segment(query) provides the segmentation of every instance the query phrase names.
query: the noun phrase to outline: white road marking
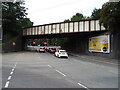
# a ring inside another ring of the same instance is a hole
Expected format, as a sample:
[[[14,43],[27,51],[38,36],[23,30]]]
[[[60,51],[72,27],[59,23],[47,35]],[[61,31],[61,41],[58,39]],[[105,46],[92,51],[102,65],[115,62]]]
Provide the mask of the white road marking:
[[[12,75],[14,73],[12,72],[9,74]]]
[[[49,65],[47,66],[51,68],[53,66]]]
[[[9,76],[8,79],[9,81],[11,78],[11,76]]]
[[[10,71],[10,76],[9,76],[7,81],[4,87],[7,88],[8,88],[8,87],[10,83],[10,81],[12,77],[11,75],[12,75],[16,67],[17,63],[16,63],[12,69],[11,73]]]
[[[88,90],[89,90],[91,89],[87,89],[89,88],[84,85],[80,83],[77,84],[84,88]]]
[[[16,67],[16,63],[15,66],[12,68],[15,69]]]
[[[12,69],[12,71],[13,73],[15,69]]]
[[[16,62],[13,68],[14,70],[16,68],[17,62]]]
[[[8,80],[5,85],[5,88],[8,88],[10,82]]]
[[[57,72],[64,76],[66,76],[66,75],[58,70],[56,70]]]

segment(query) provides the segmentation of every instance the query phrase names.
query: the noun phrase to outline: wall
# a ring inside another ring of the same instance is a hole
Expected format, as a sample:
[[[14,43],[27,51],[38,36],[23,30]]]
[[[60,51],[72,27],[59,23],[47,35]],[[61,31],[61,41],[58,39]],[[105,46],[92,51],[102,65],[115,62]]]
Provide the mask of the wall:
[[[88,46],[88,37],[77,37],[76,40],[76,46],[75,51],[78,53],[82,53],[80,54],[88,52],[88,48],[87,50]]]
[[[0,54],[2,51],[2,40],[0,40]]]
[[[21,37],[19,37],[15,40],[13,40],[6,44],[2,47],[2,52],[7,52],[20,51],[22,50],[22,41]],[[13,45],[13,42],[15,42],[15,45]]]
[[[115,58],[120,59],[120,33],[116,33],[118,34],[113,34],[111,38],[111,46],[112,52],[110,53],[114,56],[112,57]]]
[[[76,49],[75,47],[74,52],[83,54],[87,54],[90,55],[103,57],[110,58],[120,59],[120,35],[118,32],[117,34],[111,35],[110,36],[111,41],[110,39],[110,46],[111,44],[110,49],[111,47],[111,52],[109,54],[101,53],[96,53],[98,52],[94,53],[96,52],[92,53],[89,53],[88,50],[89,46],[88,48],[89,44],[89,37],[91,36],[85,37],[80,37],[80,36],[74,39],[76,43]]]

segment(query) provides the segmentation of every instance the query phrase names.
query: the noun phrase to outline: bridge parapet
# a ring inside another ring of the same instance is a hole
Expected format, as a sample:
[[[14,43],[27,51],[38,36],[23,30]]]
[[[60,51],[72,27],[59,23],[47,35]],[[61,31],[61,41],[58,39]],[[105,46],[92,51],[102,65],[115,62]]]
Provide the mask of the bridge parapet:
[[[101,25],[100,27],[99,20],[81,20],[79,21],[64,22],[56,23],[48,24],[36,26],[29,27],[23,28],[23,36],[32,35],[44,35],[53,34],[68,33],[72,33],[83,32],[87,32],[100,31],[107,30]]]

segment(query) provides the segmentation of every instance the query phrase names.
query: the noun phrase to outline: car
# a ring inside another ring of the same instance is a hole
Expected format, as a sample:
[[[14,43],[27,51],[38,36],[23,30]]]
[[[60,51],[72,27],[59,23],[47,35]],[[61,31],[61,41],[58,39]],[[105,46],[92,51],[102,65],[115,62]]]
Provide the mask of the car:
[[[54,48],[50,48],[49,51],[51,53],[55,53],[56,51],[56,49]]]
[[[66,50],[58,50],[55,52],[55,56],[58,57],[64,57],[68,58],[68,52],[67,54]]]
[[[49,48],[48,47],[44,49],[47,50],[45,51],[49,52]]]
[[[45,52],[45,48],[44,47],[40,47],[42,48],[39,48],[39,52]]]

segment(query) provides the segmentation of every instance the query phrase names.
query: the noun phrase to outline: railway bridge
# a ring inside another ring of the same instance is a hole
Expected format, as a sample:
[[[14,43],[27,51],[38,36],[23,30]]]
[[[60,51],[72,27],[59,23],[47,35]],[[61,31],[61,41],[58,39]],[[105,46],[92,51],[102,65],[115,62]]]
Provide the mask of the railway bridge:
[[[22,33],[23,37],[29,38],[33,38],[48,37],[46,38],[50,37],[54,37],[52,36],[59,37],[61,36],[59,35],[64,36],[68,36],[76,34],[80,34],[83,35],[83,33],[89,33],[87,34],[92,33],[93,33],[97,32],[95,33],[106,31],[106,30],[103,26],[99,24],[99,20],[93,19],[95,20],[84,20],[76,21],[64,22],[54,23],[41,25],[29,27],[23,28],[23,29]]]
[[[25,46],[25,43],[27,39],[32,39],[49,38],[61,38],[65,37],[70,38],[71,42],[70,42],[69,46],[70,47],[64,48],[75,52],[82,53],[96,55],[106,57],[113,57],[111,58],[118,57],[116,53],[115,53],[117,49],[114,46],[118,47],[115,41],[115,35],[114,37],[110,34],[106,33],[109,31],[105,29],[104,26],[100,25],[99,20],[95,19],[90,19],[92,20],[85,20],[75,21],[65,22],[53,23],[40,25],[36,26],[28,27],[22,29],[22,33],[24,45],[22,46]],[[92,51],[94,53],[89,53]],[[105,54],[106,53],[108,54]]]
[[[65,37],[70,38],[71,42],[70,43],[68,49],[79,53],[82,53],[96,55],[103,57],[118,58],[120,58],[119,52],[120,50],[119,44],[119,40],[120,36],[118,32],[117,36],[116,34],[112,34],[106,33],[109,31],[105,29],[104,26],[103,26],[99,24],[99,20],[95,19],[90,19],[92,20],[82,20],[78,21],[62,22],[46,24],[34,26],[22,28],[22,40],[21,38],[9,44],[8,48],[5,47],[4,49],[8,51],[8,49],[14,49],[11,51],[16,51],[22,49],[20,50],[24,49],[24,46],[26,46],[26,40],[31,39],[49,38],[61,38]],[[91,53],[88,51],[93,51],[97,53]],[[14,46],[13,43],[16,43]],[[104,54],[106,53],[107,51],[107,54]],[[104,52],[105,50],[105,53]]]

